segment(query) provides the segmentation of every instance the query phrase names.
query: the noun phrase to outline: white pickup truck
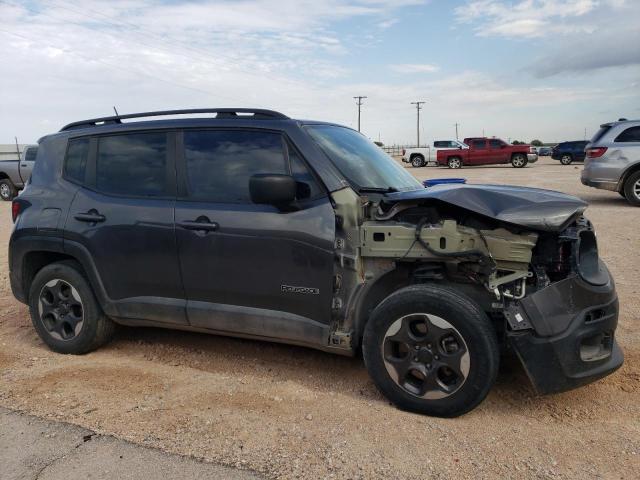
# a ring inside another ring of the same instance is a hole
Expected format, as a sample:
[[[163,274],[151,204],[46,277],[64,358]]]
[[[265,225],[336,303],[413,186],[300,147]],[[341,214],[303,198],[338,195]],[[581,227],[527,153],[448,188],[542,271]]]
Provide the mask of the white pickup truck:
[[[7,201],[11,200],[17,195],[18,190],[22,189],[29,178],[34,165],[38,146],[36,145],[21,145],[9,144],[7,145],[0,145],[0,199]]]
[[[445,149],[468,149],[469,147],[465,144],[457,140],[436,140],[429,146],[403,149],[402,162],[409,163],[414,167],[422,167],[431,164],[437,165],[437,151]]]

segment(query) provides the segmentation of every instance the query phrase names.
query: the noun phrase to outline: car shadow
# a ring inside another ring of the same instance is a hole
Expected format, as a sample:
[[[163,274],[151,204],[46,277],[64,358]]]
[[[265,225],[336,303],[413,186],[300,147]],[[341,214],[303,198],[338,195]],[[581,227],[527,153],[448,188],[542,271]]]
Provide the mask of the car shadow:
[[[134,328],[124,327],[119,329],[115,339],[107,348],[126,351],[132,355],[139,355],[149,360],[170,366],[188,367],[203,371],[242,378],[246,377],[261,384],[265,382],[293,382],[312,390],[321,390],[326,393],[346,395],[364,401],[390,403],[375,387],[369,376],[361,356],[349,357],[324,352],[310,348],[264,341],[234,338],[203,333],[179,331],[145,327]],[[536,404],[538,397],[517,358],[513,356],[503,356],[501,360],[499,374],[490,396],[495,400],[485,407],[503,414],[524,404]]]

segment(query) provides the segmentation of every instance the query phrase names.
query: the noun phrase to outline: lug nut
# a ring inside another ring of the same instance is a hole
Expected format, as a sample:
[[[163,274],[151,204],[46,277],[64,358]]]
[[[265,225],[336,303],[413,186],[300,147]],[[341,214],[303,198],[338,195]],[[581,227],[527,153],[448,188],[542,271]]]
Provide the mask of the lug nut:
[[[439,356],[437,355],[436,355],[433,357],[437,360],[439,360]]]
[[[431,369],[432,365],[430,364],[428,364],[426,365],[427,369]]]

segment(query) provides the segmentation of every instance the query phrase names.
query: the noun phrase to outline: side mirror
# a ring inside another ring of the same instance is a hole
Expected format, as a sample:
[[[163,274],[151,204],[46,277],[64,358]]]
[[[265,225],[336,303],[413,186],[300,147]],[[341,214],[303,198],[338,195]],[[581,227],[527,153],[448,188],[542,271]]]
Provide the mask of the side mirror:
[[[278,174],[255,174],[249,180],[249,189],[252,202],[258,204],[266,204],[279,206],[288,204],[294,201],[296,197],[297,182],[290,175]]]

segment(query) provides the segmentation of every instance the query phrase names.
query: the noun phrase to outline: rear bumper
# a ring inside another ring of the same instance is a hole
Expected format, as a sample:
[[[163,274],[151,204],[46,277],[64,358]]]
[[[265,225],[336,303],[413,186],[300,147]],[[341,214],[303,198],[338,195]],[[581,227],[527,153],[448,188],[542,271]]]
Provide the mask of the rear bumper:
[[[401,158],[402,162],[407,163],[409,163],[409,159],[406,157],[404,156]]]
[[[618,300],[613,281],[607,271],[608,280],[606,284],[598,286],[592,285],[575,276],[562,280],[528,296],[516,303],[515,310],[531,325],[532,329],[508,332],[509,344],[516,352],[534,386],[539,393],[544,394],[566,391],[595,381],[612,373],[623,364],[623,354],[614,337],[618,319]]]

